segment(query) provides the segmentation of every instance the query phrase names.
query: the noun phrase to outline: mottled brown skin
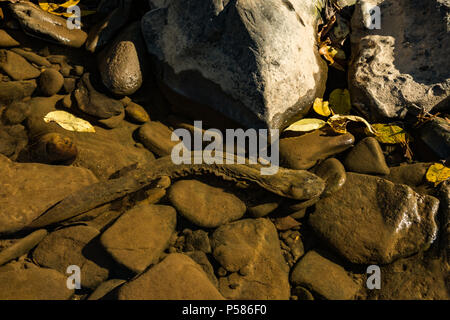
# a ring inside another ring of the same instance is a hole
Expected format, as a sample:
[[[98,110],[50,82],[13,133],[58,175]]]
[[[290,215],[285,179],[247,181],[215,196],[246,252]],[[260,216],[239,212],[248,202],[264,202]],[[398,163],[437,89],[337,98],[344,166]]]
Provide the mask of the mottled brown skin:
[[[67,197],[46,212],[31,223],[28,228],[33,229],[54,224],[74,217],[104,204],[138,191],[164,176],[169,176],[171,179],[194,175],[213,174],[225,180],[238,181],[243,181],[254,183],[271,192],[283,197],[299,200],[306,200],[320,196],[325,187],[324,181],[314,174],[303,170],[293,170],[281,168],[273,175],[260,175],[261,165],[235,164],[184,164],[177,165],[173,163],[171,157],[167,156],[157,159],[147,166],[136,169],[119,178],[101,182],[91,185]]]

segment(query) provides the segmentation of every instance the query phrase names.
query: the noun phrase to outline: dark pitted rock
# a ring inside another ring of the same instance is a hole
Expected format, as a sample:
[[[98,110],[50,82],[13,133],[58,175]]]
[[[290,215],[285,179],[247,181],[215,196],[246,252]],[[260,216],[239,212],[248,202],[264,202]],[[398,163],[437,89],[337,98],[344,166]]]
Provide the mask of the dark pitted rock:
[[[99,300],[101,299],[116,288],[125,283],[126,283],[126,280],[118,279],[112,279],[106,281],[102,283],[96,288],[94,292],[90,294],[87,300]]]
[[[346,157],[344,163],[347,170],[349,171],[366,174],[372,174],[387,175],[390,171],[388,166],[387,166],[383,152],[379,143],[375,138],[371,137],[367,137],[362,140],[352,148]]]
[[[310,169],[319,161],[344,151],[353,146],[354,140],[353,135],[349,133],[341,135],[330,135],[322,130],[317,130],[313,132],[294,137],[288,137],[280,139],[279,149],[280,151],[280,159],[285,166],[294,169]]]
[[[334,158],[329,158],[321,163],[314,169],[314,173],[320,177],[326,182],[326,186],[324,191],[320,197],[325,197],[329,196],[335,192],[342,188],[345,183],[346,179],[346,172],[344,167],[340,161]]]
[[[39,66],[47,67],[51,67],[51,63],[45,58],[33,52],[24,50],[20,48],[12,48],[10,50],[20,55],[30,62],[35,64]]]
[[[145,109],[141,106],[133,102],[130,102],[126,107],[125,109],[127,117],[130,121],[137,123],[143,123],[148,122],[151,120],[148,114]]]
[[[127,23],[132,7],[132,0],[119,1],[118,5],[112,4],[111,8],[114,8],[109,13],[105,19],[90,29],[88,37],[86,41],[86,49],[93,53],[103,47],[114,38],[123,26]],[[115,1],[108,1],[109,3],[113,3]]]
[[[176,182],[169,190],[168,196],[171,202],[180,214],[197,226],[209,228],[216,228],[224,224],[238,219],[242,217],[246,210],[246,206],[239,198],[232,194],[227,192],[221,188],[213,187],[196,180],[182,180]]]
[[[15,163],[0,154],[0,185],[2,185],[0,192],[0,234],[6,234],[13,233],[22,229],[52,206],[73,192],[79,189],[98,181],[91,171],[82,168],[55,166],[31,163]]]
[[[403,118],[408,112],[417,113],[422,108],[426,111],[448,108],[450,89],[450,63],[448,58],[450,45],[450,38],[448,38],[450,6],[449,1],[435,0],[364,0],[358,2],[353,16],[351,40],[352,46],[352,55],[349,72],[349,86],[353,105],[359,110],[370,120],[376,120],[382,118]],[[364,24],[372,19],[368,10],[378,4],[382,13],[381,28],[370,30]]]
[[[48,232],[44,229],[41,229],[34,232],[19,240],[9,247],[0,251],[0,266],[14,259],[18,258],[27,253],[32,249],[43,239],[47,236]]]
[[[36,80],[27,80],[25,81],[12,81],[4,82],[0,81],[0,103],[5,104],[9,104],[15,101],[19,101],[27,97],[31,96],[37,87]]]
[[[26,267],[13,265],[10,264],[0,268],[0,300],[69,300],[75,291],[67,289],[67,276],[55,270],[37,267],[32,264],[27,264]]]
[[[39,81],[40,91],[46,96],[52,96],[60,91],[64,84],[64,78],[61,74],[61,73],[55,70],[50,68],[51,69],[46,69],[40,76]]]
[[[49,234],[37,247],[32,254],[33,260],[41,266],[56,270],[66,275],[68,266],[73,265],[79,266],[81,270],[81,286],[84,288],[94,289],[101,283],[107,279],[109,275],[109,271],[106,267],[110,262],[95,239],[99,236],[100,232],[96,229],[88,226],[78,225],[57,230]]]
[[[430,149],[434,151],[436,155],[440,157],[440,159],[450,159],[450,123],[442,118],[437,117],[428,123],[423,126],[420,130],[419,134],[421,139]],[[450,104],[448,104],[447,110],[450,110]]]
[[[344,187],[329,197],[320,200],[316,205],[315,212],[310,215],[309,222],[316,233],[324,239],[343,256],[353,263],[364,264],[390,263],[395,260],[427,249],[437,236],[437,229],[435,218],[440,203],[435,197],[419,195],[406,185],[396,184],[384,179],[373,176],[351,173],[347,173],[347,180]]]
[[[28,34],[35,37],[70,47],[80,48],[85,42],[88,35],[80,29],[69,29],[67,26],[67,21],[61,17],[45,12],[38,6],[28,1],[18,1],[20,2],[10,3],[9,7],[15,17],[19,22],[23,30]]]
[[[184,2],[176,1],[166,1],[167,7],[151,10],[142,18],[142,31],[149,53],[153,56],[158,68],[157,76],[168,88],[197,105],[207,106],[244,126],[278,128],[286,127],[290,121],[309,110],[315,98],[323,95],[327,74],[326,63],[319,57],[316,42],[317,13],[314,1],[307,2],[298,0],[286,1],[272,0],[262,3],[253,1],[219,1],[189,0]],[[198,110],[192,107],[191,112],[198,117]],[[169,100],[174,96],[167,93]],[[175,98],[171,103],[176,104]]]
[[[232,273],[227,277],[219,277],[219,290],[227,299],[252,300],[263,300],[268,299],[285,300],[289,299],[290,293],[288,278],[289,269],[281,253],[280,244],[275,226],[268,219],[261,218],[257,219],[247,219],[223,225],[216,230],[212,237],[213,255],[223,268]]]
[[[123,105],[121,102],[108,97],[105,95],[95,90],[90,80],[90,73],[85,73],[82,77],[78,83],[77,89],[75,90],[74,95],[78,105],[78,108],[84,112],[92,116],[102,119],[107,119],[118,115],[122,113],[123,109]]]
[[[12,37],[4,30],[0,29],[0,47],[13,47],[18,46],[21,44],[18,42]]]
[[[99,68],[104,85],[113,93],[119,95],[130,95],[136,92],[142,86],[146,49],[142,37],[139,22],[135,22],[125,29],[103,53],[99,55]]]
[[[171,155],[172,148],[181,142],[177,141],[172,141],[171,139],[173,131],[159,121],[151,121],[146,123],[139,129],[138,134],[138,138],[141,143],[148,149],[159,156]]]
[[[136,207],[125,213],[109,228],[101,235],[101,244],[117,263],[136,273],[143,272],[149,265],[157,263],[164,251],[168,246],[172,234],[175,230],[176,222],[176,212],[171,206],[155,205],[144,205]]]
[[[34,67],[29,63],[21,56],[11,51],[3,49],[0,49],[0,70],[4,72],[14,80],[25,80],[37,78],[41,73],[38,69]]]
[[[321,297],[330,300],[348,300],[352,299],[360,288],[358,284],[350,278],[346,271],[340,266],[325,258],[315,251],[309,251],[295,266],[290,277],[291,284],[304,287],[319,295]]]
[[[223,297],[211,282],[201,267],[186,255],[174,253],[169,255],[161,262],[148,270],[135,279],[120,287],[117,294],[119,300],[218,300],[223,300]]]
[[[16,101],[9,105],[4,111],[2,115],[2,119],[6,124],[10,125],[19,124],[23,122],[28,116],[31,112],[31,111],[28,104],[24,102],[22,102]]]
[[[78,153],[76,145],[72,139],[68,137],[58,133],[50,133],[42,136],[32,145],[31,150],[31,157],[33,161],[38,162],[50,164],[55,163],[59,163],[67,161],[74,161]]]

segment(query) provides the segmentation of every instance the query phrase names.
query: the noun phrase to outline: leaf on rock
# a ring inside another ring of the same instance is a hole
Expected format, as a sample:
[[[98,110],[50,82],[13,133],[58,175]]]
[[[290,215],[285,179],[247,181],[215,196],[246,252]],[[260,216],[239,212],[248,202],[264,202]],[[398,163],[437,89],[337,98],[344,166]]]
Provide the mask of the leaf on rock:
[[[80,1],[81,0],[70,0],[65,2],[61,4],[57,3],[49,2],[45,0],[39,0],[39,5],[41,9],[47,12],[55,15],[67,17],[71,17],[73,15],[71,12],[67,12],[67,8],[77,5]]]
[[[331,113],[331,111],[329,107],[329,102],[327,101],[323,101],[323,99],[321,98],[316,98],[313,105],[313,108],[316,113],[322,116],[328,117]]]
[[[44,117],[44,121],[47,123],[51,122],[55,122],[59,124],[64,129],[69,131],[82,132],[95,132],[95,128],[88,122],[69,113],[65,111],[54,111],[49,113]]]
[[[365,124],[367,128],[368,132],[369,132],[374,135],[376,135],[376,131],[374,129],[364,118],[357,116],[348,115],[344,115],[336,114],[338,115],[334,115],[328,119],[328,124],[335,132],[340,133],[345,133],[347,132],[346,127],[348,122],[361,122]]]
[[[329,99],[329,103],[331,108],[335,113],[343,115],[346,115],[350,113],[351,107],[350,92],[346,89],[336,89],[331,92]]]
[[[380,142],[386,144],[406,144],[407,138],[407,134],[405,130],[401,127],[395,125],[383,124],[373,124],[372,126],[375,130],[377,132],[375,138]]]
[[[427,181],[434,183],[434,187],[445,181],[449,179],[450,179],[450,168],[447,167],[442,164],[438,163],[435,163],[429,168],[426,174],[426,177]]]
[[[320,119],[312,118],[306,118],[298,121],[294,123],[284,130],[285,131],[286,131],[307,132],[322,128],[326,125],[326,122]]]

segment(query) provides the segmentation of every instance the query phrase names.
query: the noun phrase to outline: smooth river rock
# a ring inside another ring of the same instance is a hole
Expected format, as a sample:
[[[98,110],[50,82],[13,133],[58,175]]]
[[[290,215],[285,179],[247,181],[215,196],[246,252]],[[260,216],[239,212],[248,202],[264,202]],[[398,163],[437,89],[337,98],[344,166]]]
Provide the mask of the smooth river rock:
[[[434,197],[418,194],[406,185],[396,184],[378,177],[354,173],[347,173],[347,180],[344,186],[330,197],[322,199],[315,205],[316,209],[309,217],[309,222],[315,232],[339,253],[353,263],[362,264],[385,264],[390,263],[398,259],[427,249],[437,236],[437,226],[435,220],[439,205],[439,201]]]
[[[311,168],[321,160],[325,160],[329,157],[344,151],[353,146],[355,139],[353,135],[349,133],[338,135],[331,135],[322,130],[315,130],[315,131],[298,136],[281,138],[279,146],[281,163],[285,166],[289,168],[301,170],[306,170]]]
[[[2,187],[0,190],[0,234],[6,234],[15,232],[22,229],[42,214],[49,208],[73,192],[79,189],[98,181],[91,171],[81,168],[58,166],[30,163],[16,163],[12,161],[0,154],[0,184]]]
[[[190,258],[187,255],[175,253],[169,255],[161,262],[136,278],[122,286],[118,291],[117,295],[119,300],[223,300],[223,297],[208,278],[202,268]]]
[[[109,275],[108,265],[111,266],[110,262],[95,239],[99,236],[100,232],[96,229],[90,226],[78,225],[57,230],[48,235],[37,247],[32,254],[33,260],[41,266],[54,269],[65,275],[67,268],[71,265],[76,265],[80,267],[81,275],[81,286],[84,288],[94,289],[101,283],[107,279]]]
[[[150,265],[158,262],[164,250],[168,247],[170,238],[175,230],[176,222],[176,212],[171,206],[155,205],[142,205],[136,207],[125,213],[109,228],[103,233],[100,240],[102,245],[105,249],[113,258],[116,262],[134,272],[139,273],[143,271]]]
[[[14,17],[18,20],[23,30],[28,34],[38,38],[70,47],[80,48],[86,40],[87,35],[82,29],[70,29],[68,28],[66,19],[43,11],[39,6],[32,3],[32,2],[20,0],[9,4],[9,7],[12,12]]]
[[[211,228],[215,228],[228,222],[236,220],[242,217],[246,210],[245,204],[237,197],[221,188],[213,187],[196,180],[182,180],[176,182],[169,190],[169,199],[181,215],[196,225],[202,227]]]
[[[267,0],[263,2],[250,0],[238,1],[189,0],[185,1],[166,1],[164,7],[149,11],[142,19],[142,31],[149,52],[153,57],[157,67],[157,77],[170,91],[187,99],[198,106],[211,108],[244,126],[257,127],[282,128],[309,110],[315,98],[323,95],[327,76],[327,65],[318,55],[316,30],[318,17],[314,1],[293,0],[289,1]],[[193,117],[200,114],[192,109]],[[170,101],[172,95],[166,94]]]
[[[37,78],[41,74],[40,70],[34,67],[26,60],[21,56],[9,50],[0,49],[0,70],[4,72],[10,76],[14,80],[27,80]]]
[[[219,278],[219,290],[227,299],[249,300],[264,300],[268,299],[279,300],[289,300],[290,292],[288,274],[289,267],[284,260],[280,247],[277,231],[273,223],[269,219],[260,218],[258,219],[246,219],[223,225],[216,230],[212,237],[213,256],[229,274]]]

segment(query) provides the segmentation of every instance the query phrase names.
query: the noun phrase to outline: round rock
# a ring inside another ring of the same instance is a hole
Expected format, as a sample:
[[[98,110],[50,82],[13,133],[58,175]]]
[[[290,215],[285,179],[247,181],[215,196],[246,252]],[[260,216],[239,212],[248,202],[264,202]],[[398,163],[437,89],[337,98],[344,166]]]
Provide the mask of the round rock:
[[[197,226],[209,228],[215,228],[228,222],[236,220],[242,217],[246,210],[246,206],[240,199],[220,188],[213,187],[196,180],[182,180],[175,183],[169,190],[169,198],[171,202],[176,208],[180,214]]]
[[[62,74],[54,69],[46,69],[41,75],[39,81],[40,89],[43,94],[47,96],[52,96],[60,91],[64,84],[64,77],[61,75]]]

